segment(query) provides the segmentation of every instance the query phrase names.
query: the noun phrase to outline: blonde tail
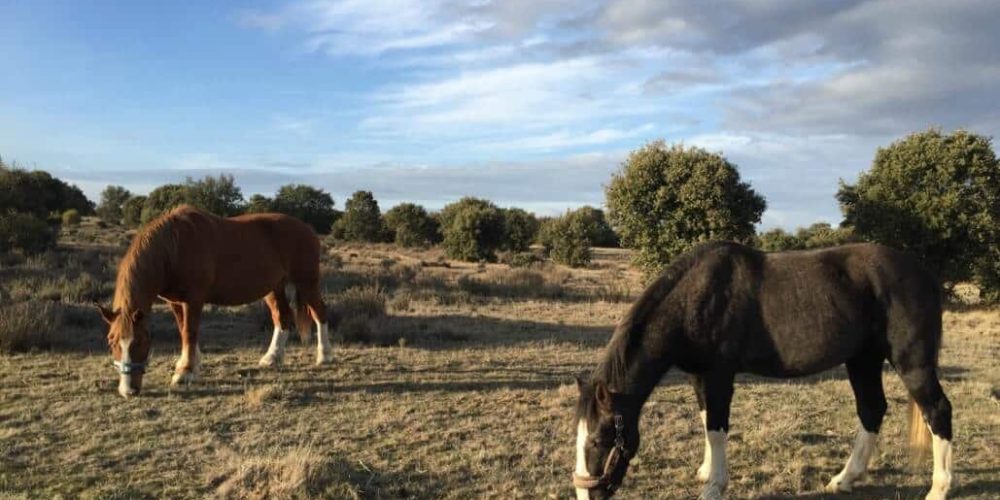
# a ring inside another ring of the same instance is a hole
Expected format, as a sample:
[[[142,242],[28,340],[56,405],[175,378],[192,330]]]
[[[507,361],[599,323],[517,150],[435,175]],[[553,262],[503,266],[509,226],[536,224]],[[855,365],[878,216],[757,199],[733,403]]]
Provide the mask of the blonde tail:
[[[926,424],[922,413],[919,406],[911,399],[910,404],[909,427],[909,443],[911,452],[911,456],[914,460],[918,460],[926,456],[931,447],[931,435],[930,430]]]

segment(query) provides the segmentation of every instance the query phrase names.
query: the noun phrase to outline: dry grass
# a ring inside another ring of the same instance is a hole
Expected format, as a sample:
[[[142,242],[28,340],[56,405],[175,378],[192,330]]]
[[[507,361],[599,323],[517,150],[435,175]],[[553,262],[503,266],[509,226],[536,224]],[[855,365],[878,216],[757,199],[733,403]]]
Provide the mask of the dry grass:
[[[205,314],[202,341],[205,363],[202,382],[182,391],[167,386],[179,347],[170,314],[160,307],[153,312],[154,352],[142,397],[125,402],[115,392],[116,381],[103,340],[104,329],[94,313],[61,293],[62,329],[79,338],[61,349],[0,356],[0,497],[129,498],[569,498],[573,453],[572,408],[577,394],[571,376],[592,367],[617,320],[640,289],[638,276],[626,267],[626,252],[596,249],[594,264],[586,269],[526,268],[562,291],[540,293],[523,283],[539,284],[538,279],[495,263],[486,266],[444,261],[436,251],[420,252],[379,245],[328,248],[324,286],[330,306],[361,311],[370,344],[338,344],[333,366],[313,367],[314,346],[290,345],[282,370],[261,370],[255,364],[268,343],[270,328],[256,306],[212,309]],[[818,491],[846,460],[857,421],[851,390],[842,369],[794,382],[740,376],[734,403],[730,449],[731,498],[827,498]],[[943,384],[956,409],[955,498],[1000,498],[1000,311],[973,308],[946,312],[942,364]],[[619,497],[629,499],[694,498],[701,487],[694,476],[704,446],[694,396],[682,375],[672,372],[654,393],[641,421],[642,445]],[[888,367],[885,378],[890,407],[871,473],[850,498],[920,499],[931,481],[929,459],[914,468],[905,456],[905,391]],[[30,288],[26,279],[58,281],[85,272],[106,279],[96,264],[109,260],[104,245],[122,236],[116,227],[101,233],[86,220],[74,234],[74,246],[46,260],[5,262],[0,289]],[[0,295],[2,307],[10,307],[9,295]]]

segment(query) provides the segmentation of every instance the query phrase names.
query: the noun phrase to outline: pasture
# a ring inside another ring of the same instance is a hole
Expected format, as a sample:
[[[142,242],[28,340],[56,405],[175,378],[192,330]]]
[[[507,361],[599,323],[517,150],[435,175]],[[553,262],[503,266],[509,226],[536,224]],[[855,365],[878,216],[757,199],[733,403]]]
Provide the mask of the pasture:
[[[570,498],[574,455],[573,407],[577,396],[573,375],[591,369],[617,321],[641,289],[641,277],[629,267],[627,251],[598,249],[591,267],[578,270],[545,264],[526,269],[445,261],[436,250],[418,252],[377,245],[361,246],[323,244],[323,289],[328,306],[340,316],[334,364],[313,366],[314,347],[291,342],[284,367],[269,371],[256,366],[270,339],[270,322],[262,305],[207,309],[201,339],[205,365],[199,384],[173,391],[168,385],[179,346],[172,316],[161,305],[155,309],[153,354],[141,397],[122,400],[105,343],[106,328],[89,302],[110,300],[116,260],[123,253],[129,234],[88,220],[79,228],[63,228],[59,250],[34,258],[5,257],[0,270],[0,343],[16,352],[0,355],[0,498],[170,498]],[[739,376],[729,441],[730,498],[922,498],[932,479],[929,456],[913,465],[905,447],[906,396],[899,380],[887,365],[884,374],[890,407],[869,476],[852,495],[824,495],[820,490],[846,461],[857,425],[853,397],[843,368],[795,382]],[[951,497],[994,499],[1000,490],[1000,310],[962,306],[945,312],[942,382],[955,410],[955,480]],[[619,498],[694,498],[701,489],[694,473],[701,461],[703,435],[693,393],[683,375],[673,370],[655,391],[641,421],[642,443]]]

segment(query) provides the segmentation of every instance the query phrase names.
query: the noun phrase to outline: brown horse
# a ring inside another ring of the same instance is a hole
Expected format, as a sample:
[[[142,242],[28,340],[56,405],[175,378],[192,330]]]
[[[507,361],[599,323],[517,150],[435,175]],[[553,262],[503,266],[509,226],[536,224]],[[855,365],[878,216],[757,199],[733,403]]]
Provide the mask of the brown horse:
[[[222,218],[187,205],[178,207],[149,223],[135,237],[119,266],[113,308],[98,307],[110,327],[108,342],[120,376],[119,393],[127,398],[139,393],[151,346],[149,327],[150,310],[157,296],[168,303],[174,315],[181,339],[181,354],[176,363],[172,384],[194,381],[199,371],[201,356],[198,346],[199,324],[204,304],[241,305],[263,298],[270,309],[274,328],[271,345],[259,364],[272,367],[281,363],[291,323],[297,321],[301,335],[309,336],[310,319],[317,324],[317,364],[332,362],[332,356],[325,309],[319,289],[319,266],[320,244],[312,228],[300,220],[281,214],[259,214]],[[295,313],[290,309],[288,296],[293,293],[298,307]]]

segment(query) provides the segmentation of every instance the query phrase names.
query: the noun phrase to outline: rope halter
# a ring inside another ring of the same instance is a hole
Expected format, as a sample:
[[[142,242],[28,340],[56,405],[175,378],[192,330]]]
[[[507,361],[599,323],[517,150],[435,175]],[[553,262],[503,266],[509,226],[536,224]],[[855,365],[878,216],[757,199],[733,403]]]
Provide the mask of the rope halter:
[[[624,444],[624,427],[622,415],[614,414],[615,438],[615,442],[606,459],[601,476],[598,477],[586,475],[580,475],[574,472],[572,477],[574,487],[584,489],[592,489],[604,486],[609,493],[613,493],[618,488],[618,484],[614,483],[613,479],[620,465],[628,463],[630,455]]]

